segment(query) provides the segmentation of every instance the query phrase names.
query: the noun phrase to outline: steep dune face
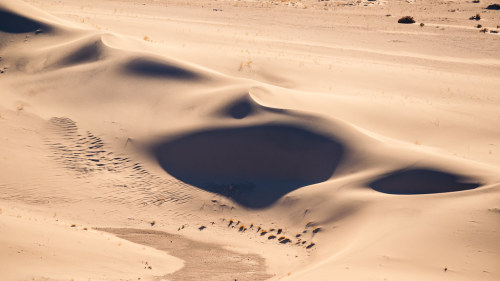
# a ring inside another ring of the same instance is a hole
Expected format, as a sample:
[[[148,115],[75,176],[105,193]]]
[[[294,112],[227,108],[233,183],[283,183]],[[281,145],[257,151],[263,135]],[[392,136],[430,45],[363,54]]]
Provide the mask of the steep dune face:
[[[50,32],[52,29],[52,27],[35,20],[13,13],[9,11],[0,11],[0,31],[8,33],[17,33],[40,32],[45,32],[43,31]]]
[[[2,1],[0,4],[0,31],[9,34],[19,34],[34,33],[38,34],[45,33],[54,34],[66,28],[61,25],[62,21],[51,15],[21,1]]]

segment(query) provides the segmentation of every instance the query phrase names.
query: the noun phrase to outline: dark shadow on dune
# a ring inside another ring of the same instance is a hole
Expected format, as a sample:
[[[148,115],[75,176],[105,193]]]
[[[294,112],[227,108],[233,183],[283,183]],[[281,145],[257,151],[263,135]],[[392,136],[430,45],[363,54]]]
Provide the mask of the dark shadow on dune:
[[[197,132],[157,145],[153,151],[163,169],[173,176],[185,182],[211,192],[217,193],[230,198],[242,205],[252,208],[264,208],[274,203],[285,194],[301,187],[325,181],[329,179],[335,171],[344,153],[344,146],[336,141],[308,130],[289,125],[264,125],[240,128],[219,129]]]
[[[249,101],[245,99],[246,100],[240,100],[235,102],[229,107],[228,112],[231,117],[237,119],[242,119],[251,114],[254,110],[251,103]]]
[[[153,77],[162,78],[172,79],[191,80],[197,80],[202,78],[201,75],[185,69],[172,65],[162,62],[155,61],[151,59],[143,58],[133,60],[126,64],[125,69],[130,73],[137,75]]]
[[[67,65],[67,66],[86,63],[94,62],[99,60],[101,56],[103,47],[101,41],[92,42],[81,47],[77,50],[70,54],[61,61],[61,65]]]
[[[399,170],[381,177],[369,184],[370,187],[377,191],[385,193],[405,195],[418,194],[428,194],[450,192],[474,189],[480,186],[481,184],[473,181],[472,179],[462,176],[440,171],[427,169],[406,169],[404,170]]]
[[[16,14],[6,11],[0,11],[0,31],[11,33],[21,33],[34,32],[38,30],[50,31],[50,28],[44,24]]]

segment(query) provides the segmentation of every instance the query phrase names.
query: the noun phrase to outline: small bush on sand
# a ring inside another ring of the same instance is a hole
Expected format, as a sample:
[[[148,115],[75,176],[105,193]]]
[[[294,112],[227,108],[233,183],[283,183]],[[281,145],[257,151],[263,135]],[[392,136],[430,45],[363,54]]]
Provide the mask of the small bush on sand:
[[[491,10],[500,10],[500,4],[492,4],[488,6],[487,5],[486,9]]]
[[[469,20],[474,20],[479,21],[481,18],[479,14],[476,14],[476,15],[469,18]]]
[[[411,24],[415,23],[415,21],[413,17],[409,16],[407,16],[400,18],[398,21],[398,23],[405,24]]]

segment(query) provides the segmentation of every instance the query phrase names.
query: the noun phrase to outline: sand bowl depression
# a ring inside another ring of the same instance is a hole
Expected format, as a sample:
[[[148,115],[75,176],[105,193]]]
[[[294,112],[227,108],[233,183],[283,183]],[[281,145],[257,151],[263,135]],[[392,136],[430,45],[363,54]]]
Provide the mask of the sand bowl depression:
[[[218,129],[195,132],[161,144],[155,148],[155,154],[160,164],[168,173],[185,182],[209,191],[218,193],[231,198],[248,207],[260,208],[268,206],[285,194],[297,188],[325,181],[331,177],[340,161],[344,149],[341,144],[324,136],[296,126],[275,124],[240,128]]]

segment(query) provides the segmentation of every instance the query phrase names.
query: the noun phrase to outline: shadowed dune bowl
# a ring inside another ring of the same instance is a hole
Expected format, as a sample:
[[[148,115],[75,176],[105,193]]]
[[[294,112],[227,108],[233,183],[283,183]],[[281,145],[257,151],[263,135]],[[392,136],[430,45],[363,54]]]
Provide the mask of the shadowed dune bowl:
[[[474,189],[480,186],[482,184],[476,182],[472,179],[463,176],[435,170],[425,169],[406,169],[393,172],[385,175],[370,183],[369,186],[375,190],[383,193],[407,195],[414,194],[426,194],[450,192]]]
[[[173,176],[185,182],[208,191],[224,195],[247,207],[254,208],[260,208],[269,206],[285,194],[298,188],[328,180],[335,171],[344,153],[344,146],[338,142],[314,132],[290,125],[264,125],[242,128],[218,129],[192,133],[161,144],[155,147],[154,153],[163,169]]]

